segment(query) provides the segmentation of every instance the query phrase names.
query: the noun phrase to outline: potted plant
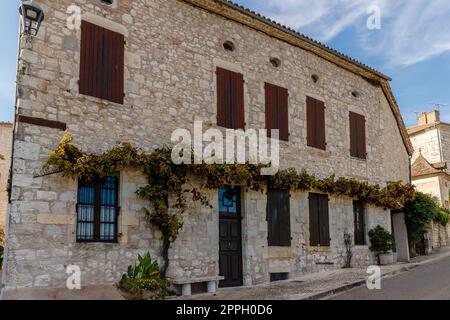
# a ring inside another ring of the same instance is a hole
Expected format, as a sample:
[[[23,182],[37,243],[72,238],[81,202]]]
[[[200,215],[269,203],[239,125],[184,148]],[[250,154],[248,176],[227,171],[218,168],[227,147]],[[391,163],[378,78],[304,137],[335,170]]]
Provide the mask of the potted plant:
[[[129,300],[159,300],[175,294],[169,289],[169,284],[167,280],[160,277],[160,268],[157,261],[152,261],[150,254],[148,253],[143,256],[138,255],[138,263],[133,266],[129,266],[126,274],[123,275],[119,283],[115,284],[122,296]]]
[[[378,261],[380,265],[386,265],[394,263],[394,257],[392,252],[393,248],[393,238],[391,234],[386,230],[380,226],[377,227],[369,231],[369,236],[371,244],[370,250],[376,254]]]

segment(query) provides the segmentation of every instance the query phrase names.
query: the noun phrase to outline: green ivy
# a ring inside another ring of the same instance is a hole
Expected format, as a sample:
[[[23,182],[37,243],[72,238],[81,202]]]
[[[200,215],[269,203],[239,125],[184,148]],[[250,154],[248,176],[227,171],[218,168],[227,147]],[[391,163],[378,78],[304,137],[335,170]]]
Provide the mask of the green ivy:
[[[389,209],[402,209],[406,202],[414,200],[416,191],[412,185],[394,182],[383,188],[353,179],[331,177],[324,179],[319,179],[305,171],[299,172],[293,168],[279,171],[275,176],[262,176],[261,171],[265,166],[248,164],[238,165],[212,164],[183,165],[175,165],[172,160],[172,149],[167,146],[148,153],[127,143],[120,143],[110,150],[102,154],[96,154],[84,153],[72,143],[72,136],[67,132],[56,150],[51,153],[49,158],[42,168],[46,171],[55,170],[61,172],[63,176],[86,179],[102,178],[116,173],[128,167],[140,170],[147,176],[148,184],[136,191],[137,195],[151,203],[152,209],[144,209],[148,222],[156,226],[162,233],[164,242],[162,255],[166,261],[162,273],[164,277],[168,266],[168,252],[171,243],[176,240],[183,225],[181,215],[186,211],[188,197],[204,206],[212,207],[207,197],[202,191],[206,189],[213,190],[228,185],[240,185],[254,191],[262,192],[268,187],[288,189],[293,192],[315,190],[335,196],[346,196],[364,201],[365,203]],[[190,181],[191,177],[201,181],[200,186],[191,185]],[[175,200],[172,208],[175,210],[169,210],[169,199],[172,195]]]

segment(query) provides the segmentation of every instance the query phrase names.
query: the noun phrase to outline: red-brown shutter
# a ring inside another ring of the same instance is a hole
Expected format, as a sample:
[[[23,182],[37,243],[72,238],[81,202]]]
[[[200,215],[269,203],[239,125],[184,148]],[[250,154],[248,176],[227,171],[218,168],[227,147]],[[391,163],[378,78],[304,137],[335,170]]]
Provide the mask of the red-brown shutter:
[[[271,137],[271,129],[279,129],[279,140],[289,141],[289,126],[288,103],[288,90],[284,88],[274,85],[267,83],[265,85],[266,107],[266,128],[268,131],[268,136]]]
[[[307,96],[307,144],[308,146],[324,150],[326,150],[326,141],[325,118],[325,106],[324,102],[315,99]]]
[[[350,112],[350,152],[352,157],[358,157],[358,140],[357,129],[358,131],[357,125],[357,121],[356,114],[352,112]]]
[[[357,114],[353,112],[350,112],[350,152],[352,157],[363,159],[367,159],[366,142],[366,130],[365,117],[361,115]]]
[[[271,130],[274,129],[278,129],[278,122],[276,109],[277,99],[277,92],[276,86],[272,85],[273,84],[266,83],[265,86],[265,93],[266,111],[265,115],[266,121],[266,128],[268,132],[268,137],[272,137]]]
[[[366,132],[365,117],[360,115],[358,119],[358,146],[359,158],[362,159],[366,159],[367,157],[366,144]]]
[[[228,71],[218,67],[216,72],[217,78],[217,125],[223,127],[230,128],[232,123],[229,123],[229,118],[227,118],[227,109],[230,105],[231,93],[231,86],[229,78],[229,75]]]
[[[288,91],[286,88],[278,87],[278,125],[280,132],[280,140],[287,141],[289,141],[289,126],[288,103]]]
[[[244,97],[244,82],[243,75],[238,73],[232,72],[218,67],[216,71],[217,77],[217,125],[223,127],[233,129],[245,129],[245,120]]]
[[[232,128],[235,129],[245,129],[245,120],[244,97],[244,82],[243,75],[238,73],[230,72],[231,78],[231,88],[232,104],[231,106],[233,123]]]
[[[80,54],[80,72],[79,93],[118,103],[123,104],[124,92],[124,36],[120,34],[82,20],[82,30]]]

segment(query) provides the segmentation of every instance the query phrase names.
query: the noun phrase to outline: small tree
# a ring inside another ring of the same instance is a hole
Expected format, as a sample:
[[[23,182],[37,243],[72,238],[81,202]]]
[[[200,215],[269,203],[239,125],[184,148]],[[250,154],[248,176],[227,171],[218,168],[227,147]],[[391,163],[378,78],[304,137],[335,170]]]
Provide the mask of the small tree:
[[[371,244],[370,250],[374,252],[377,256],[378,260],[379,260],[380,253],[381,254],[387,253],[393,250],[393,238],[391,234],[381,226],[377,226],[377,227],[369,231],[369,236]]]
[[[351,235],[347,233],[345,233],[344,236],[344,242],[346,250],[345,263],[344,268],[351,268],[351,263],[353,256],[353,251],[352,253],[353,245],[353,239]]]

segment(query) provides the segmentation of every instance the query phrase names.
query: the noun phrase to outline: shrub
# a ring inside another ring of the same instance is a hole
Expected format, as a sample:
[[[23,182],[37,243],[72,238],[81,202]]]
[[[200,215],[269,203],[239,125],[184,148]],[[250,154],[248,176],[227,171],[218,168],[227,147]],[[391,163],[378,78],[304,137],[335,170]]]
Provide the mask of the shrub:
[[[124,274],[120,282],[115,285],[125,298],[132,300],[155,300],[164,299],[166,296],[173,295],[168,281],[160,277],[160,268],[157,261],[152,261],[150,254],[148,253],[143,256],[138,255],[138,263],[133,266],[129,266],[126,274]]]
[[[405,209],[405,218],[408,229],[408,235],[413,242],[421,240],[431,222],[434,221],[445,226],[449,223],[449,211],[445,208],[439,206],[435,200],[429,195],[419,192],[417,192],[415,200],[406,204]]]
[[[389,251],[393,250],[393,238],[391,234],[386,230],[380,226],[377,226],[377,227],[369,231],[369,236],[371,244],[370,250],[378,254],[388,253]]]

